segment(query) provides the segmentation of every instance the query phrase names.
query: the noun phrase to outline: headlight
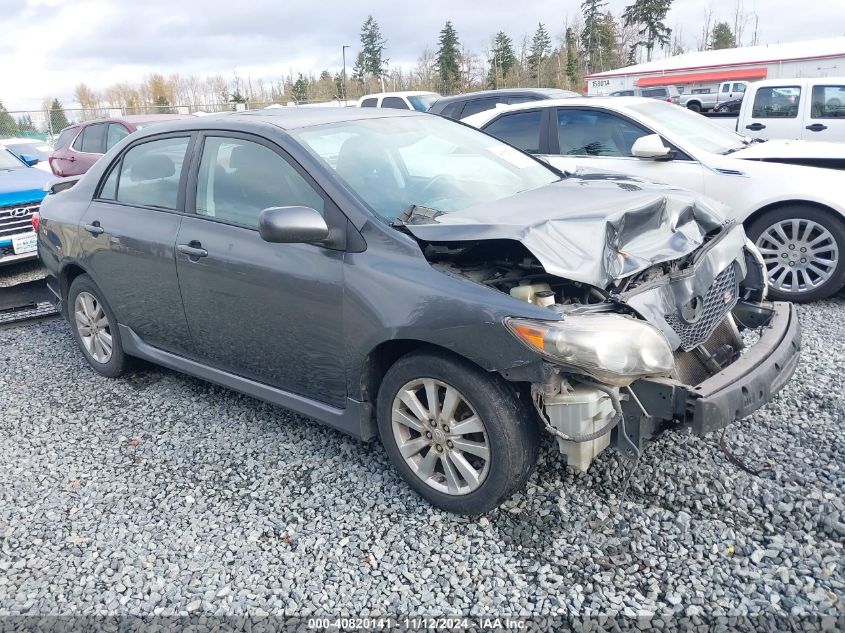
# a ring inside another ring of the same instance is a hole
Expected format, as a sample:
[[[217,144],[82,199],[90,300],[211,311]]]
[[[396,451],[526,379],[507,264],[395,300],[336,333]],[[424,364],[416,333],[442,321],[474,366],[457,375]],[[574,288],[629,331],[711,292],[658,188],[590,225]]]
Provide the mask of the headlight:
[[[563,320],[554,322],[514,318],[506,319],[505,324],[514,335],[530,348],[559,363],[579,369],[603,382],[616,385],[628,384],[641,377],[666,374],[674,369],[674,361],[672,351],[666,339],[659,330],[647,323],[630,317],[612,314],[588,314],[584,315],[567,315]]]

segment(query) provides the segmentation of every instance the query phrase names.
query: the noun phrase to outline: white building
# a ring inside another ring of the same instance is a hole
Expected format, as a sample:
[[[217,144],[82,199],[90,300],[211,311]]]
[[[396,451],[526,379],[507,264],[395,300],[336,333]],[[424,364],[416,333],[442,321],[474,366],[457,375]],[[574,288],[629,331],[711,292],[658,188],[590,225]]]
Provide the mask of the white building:
[[[738,48],[695,52],[586,76],[587,91],[588,95],[605,95],[619,90],[674,85],[688,94],[692,88],[716,88],[720,82],[736,80],[754,81],[766,79],[837,76],[845,76],[845,37]]]

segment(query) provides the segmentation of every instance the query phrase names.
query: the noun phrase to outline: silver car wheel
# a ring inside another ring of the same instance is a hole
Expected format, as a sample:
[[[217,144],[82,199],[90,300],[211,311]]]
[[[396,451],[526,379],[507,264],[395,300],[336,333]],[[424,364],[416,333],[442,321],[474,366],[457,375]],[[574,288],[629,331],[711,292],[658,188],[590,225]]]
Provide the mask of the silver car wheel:
[[[434,490],[451,495],[465,495],[478,489],[487,477],[491,460],[489,439],[483,422],[462,394],[452,386],[431,378],[419,378],[406,383],[395,396],[392,408],[392,431],[399,451],[414,474]]]
[[[837,267],[839,254],[835,238],[826,227],[814,221],[802,218],[779,221],[765,229],[756,240],[756,244],[762,255],[768,271],[769,283],[774,289],[786,293],[801,293],[813,290],[830,280]]]
[[[95,296],[83,290],[78,294],[74,303],[74,317],[77,330],[86,352],[95,361],[101,364],[108,363],[112,356],[113,346],[112,336],[109,322],[102,305]]]

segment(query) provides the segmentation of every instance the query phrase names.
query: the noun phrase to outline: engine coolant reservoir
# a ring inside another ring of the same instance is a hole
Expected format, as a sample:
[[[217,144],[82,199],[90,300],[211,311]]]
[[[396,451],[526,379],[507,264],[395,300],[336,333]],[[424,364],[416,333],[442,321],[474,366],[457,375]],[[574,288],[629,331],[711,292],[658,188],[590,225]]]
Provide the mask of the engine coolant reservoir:
[[[537,293],[546,292],[552,293],[551,288],[548,283],[538,283],[534,284],[520,285],[515,287],[510,290],[510,295],[518,299],[539,305],[543,305],[538,301]],[[549,295],[543,295],[547,297]]]
[[[544,408],[552,426],[568,436],[586,435],[598,431],[609,423],[615,412],[610,398],[602,391],[583,385],[575,385],[566,393],[561,393],[544,400]],[[596,439],[585,442],[573,442],[557,438],[560,451],[567,456],[568,465],[578,471],[586,472],[593,459],[610,445],[610,431]]]

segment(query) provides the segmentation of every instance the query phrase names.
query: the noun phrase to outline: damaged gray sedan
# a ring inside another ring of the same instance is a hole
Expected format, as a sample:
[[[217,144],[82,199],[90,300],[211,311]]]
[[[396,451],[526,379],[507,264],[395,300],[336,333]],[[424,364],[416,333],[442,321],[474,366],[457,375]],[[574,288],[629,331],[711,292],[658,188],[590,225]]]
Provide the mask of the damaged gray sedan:
[[[379,438],[400,475],[427,500],[450,511],[476,513],[491,509],[523,486],[535,466],[542,433],[554,434],[571,467],[586,470],[594,457],[611,445],[634,461],[644,443],[667,428],[702,433],[722,428],[763,406],[788,381],[798,361],[801,332],[791,304],[766,302],[765,265],[742,231],[689,192],[618,177],[565,175],[485,134],[441,118],[401,111],[300,109],[240,113],[164,124],[125,138],[77,182],[60,181],[42,204],[38,233],[39,256],[50,273],[49,284],[85,358],[102,375],[118,377],[136,356],[295,410],[363,440]],[[760,331],[754,346],[744,347],[742,330]]]

